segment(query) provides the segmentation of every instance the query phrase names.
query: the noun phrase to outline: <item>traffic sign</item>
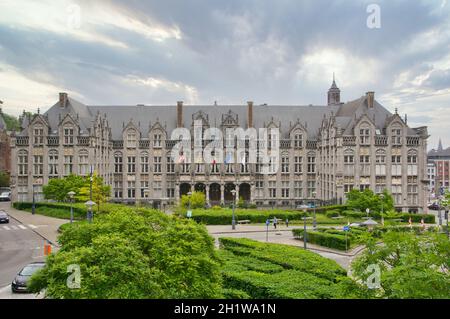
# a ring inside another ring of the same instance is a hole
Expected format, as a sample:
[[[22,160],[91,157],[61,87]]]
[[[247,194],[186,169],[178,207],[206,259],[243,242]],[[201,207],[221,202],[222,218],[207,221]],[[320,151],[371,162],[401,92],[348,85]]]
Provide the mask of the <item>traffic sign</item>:
[[[348,226],[344,226],[343,229],[345,231],[349,231],[350,229],[350,227]]]

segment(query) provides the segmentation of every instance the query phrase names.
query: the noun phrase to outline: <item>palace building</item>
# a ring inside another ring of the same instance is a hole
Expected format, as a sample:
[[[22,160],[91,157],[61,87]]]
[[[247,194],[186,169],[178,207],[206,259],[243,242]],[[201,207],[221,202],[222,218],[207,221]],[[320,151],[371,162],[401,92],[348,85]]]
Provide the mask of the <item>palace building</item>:
[[[328,105],[257,105],[252,102],[242,105],[186,105],[181,102],[171,105],[128,105],[88,106],[63,93],[59,93],[59,100],[43,114],[25,115],[21,117],[22,129],[11,136],[12,186],[13,201],[31,201],[34,192],[37,200],[43,200],[42,187],[49,179],[66,176],[70,174],[89,175],[91,166],[112,188],[111,200],[122,202],[146,202],[158,206],[177,203],[181,195],[195,190],[204,192],[209,205],[225,204],[240,199],[261,206],[276,206],[293,207],[314,202],[320,205],[345,202],[347,192],[354,188],[361,189],[369,188],[380,194],[385,188],[393,195],[397,210],[423,213],[427,199],[427,127],[410,128],[406,116],[402,118],[397,112],[391,113],[376,101],[374,92],[369,92],[354,101],[344,103],[340,102],[340,91],[334,80],[328,92]],[[176,128],[187,128],[193,131],[193,122],[201,120],[203,127],[230,128],[278,128],[280,132],[279,149],[279,169],[271,174],[262,174],[257,163],[175,163],[169,154],[177,141],[171,139],[171,132]]]

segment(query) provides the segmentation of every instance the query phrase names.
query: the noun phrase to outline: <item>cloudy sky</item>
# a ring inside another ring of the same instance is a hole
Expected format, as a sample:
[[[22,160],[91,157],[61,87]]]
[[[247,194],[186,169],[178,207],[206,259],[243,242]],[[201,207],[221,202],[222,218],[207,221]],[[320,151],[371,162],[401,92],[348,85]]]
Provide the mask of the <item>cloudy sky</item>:
[[[178,99],[190,104],[243,104],[250,99],[259,104],[326,104],[326,92],[331,83],[334,71],[345,102],[355,99],[370,90],[376,91],[376,99],[393,112],[396,107],[401,115],[407,113],[410,126],[429,125],[429,147],[435,147],[440,136],[445,146],[450,146],[450,4],[445,0],[328,1],[322,0],[223,0],[133,1],[41,0],[37,1],[0,0],[0,98],[5,112],[17,115],[24,110],[36,111],[38,106],[43,111],[56,102],[58,92],[65,91],[86,104],[104,105],[137,104],[175,104]],[[378,4],[380,11],[380,28],[369,28],[366,21],[374,12],[366,9],[372,4]]]

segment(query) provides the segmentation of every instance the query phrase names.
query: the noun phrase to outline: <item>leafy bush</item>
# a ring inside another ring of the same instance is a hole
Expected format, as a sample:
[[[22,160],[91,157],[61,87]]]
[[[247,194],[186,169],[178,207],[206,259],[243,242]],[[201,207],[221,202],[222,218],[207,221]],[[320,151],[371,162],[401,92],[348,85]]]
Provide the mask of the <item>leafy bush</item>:
[[[335,233],[316,231],[307,231],[307,242],[308,242],[322,246],[336,249],[341,250],[346,250],[346,241],[345,234],[340,235]],[[293,234],[297,239],[302,238],[303,240],[303,229],[292,229]],[[349,248],[351,244],[351,236],[347,236],[347,248]]]
[[[192,196],[186,195],[182,195],[181,200],[181,206],[184,208],[188,208],[190,204],[190,208],[193,209],[204,208],[206,203],[206,198],[204,193],[202,192],[195,191],[190,195]]]
[[[357,284],[345,276],[347,272],[333,261],[311,252],[302,250],[297,247],[277,244],[270,244],[258,242],[249,239],[219,238],[222,247],[219,251],[223,264],[222,271],[225,290],[242,291],[252,298],[273,298],[277,299],[284,298],[344,298],[361,297],[361,292]]]
[[[62,249],[47,258],[45,268],[32,277],[29,288],[36,293],[46,288],[46,295],[52,298],[174,298],[216,298],[222,296],[219,258],[214,248],[214,241],[208,234],[206,228],[189,220],[169,216],[154,210],[121,206],[113,208],[108,214],[101,215],[91,223],[75,223],[65,228],[58,239]],[[71,289],[66,286],[67,268],[69,264],[76,264],[80,266],[82,277],[81,289]]]
[[[336,217],[340,216],[340,212],[336,210],[330,210],[326,212],[325,215],[325,216],[330,218],[335,217]]]

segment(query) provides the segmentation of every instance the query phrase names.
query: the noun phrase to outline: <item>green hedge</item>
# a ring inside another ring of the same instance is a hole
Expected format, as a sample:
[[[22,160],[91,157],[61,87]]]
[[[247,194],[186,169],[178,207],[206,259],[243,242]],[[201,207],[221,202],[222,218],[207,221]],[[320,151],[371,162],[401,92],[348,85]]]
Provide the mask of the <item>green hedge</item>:
[[[307,242],[318,245],[335,249],[342,250],[346,250],[346,241],[345,234],[341,235],[333,233],[329,233],[320,231],[311,231],[307,230]],[[294,237],[298,239],[303,238],[303,229],[295,229],[292,230]],[[351,244],[351,236],[347,236],[347,248],[350,248]]]
[[[356,298],[360,296],[359,288],[350,278],[346,277],[346,272],[336,262],[311,252],[292,246],[257,242],[249,239],[219,238],[221,245],[219,253],[223,263],[222,270],[224,295],[239,298],[243,292],[251,298],[258,299],[265,299],[269,298],[278,299],[292,298],[301,299],[336,298]]]

